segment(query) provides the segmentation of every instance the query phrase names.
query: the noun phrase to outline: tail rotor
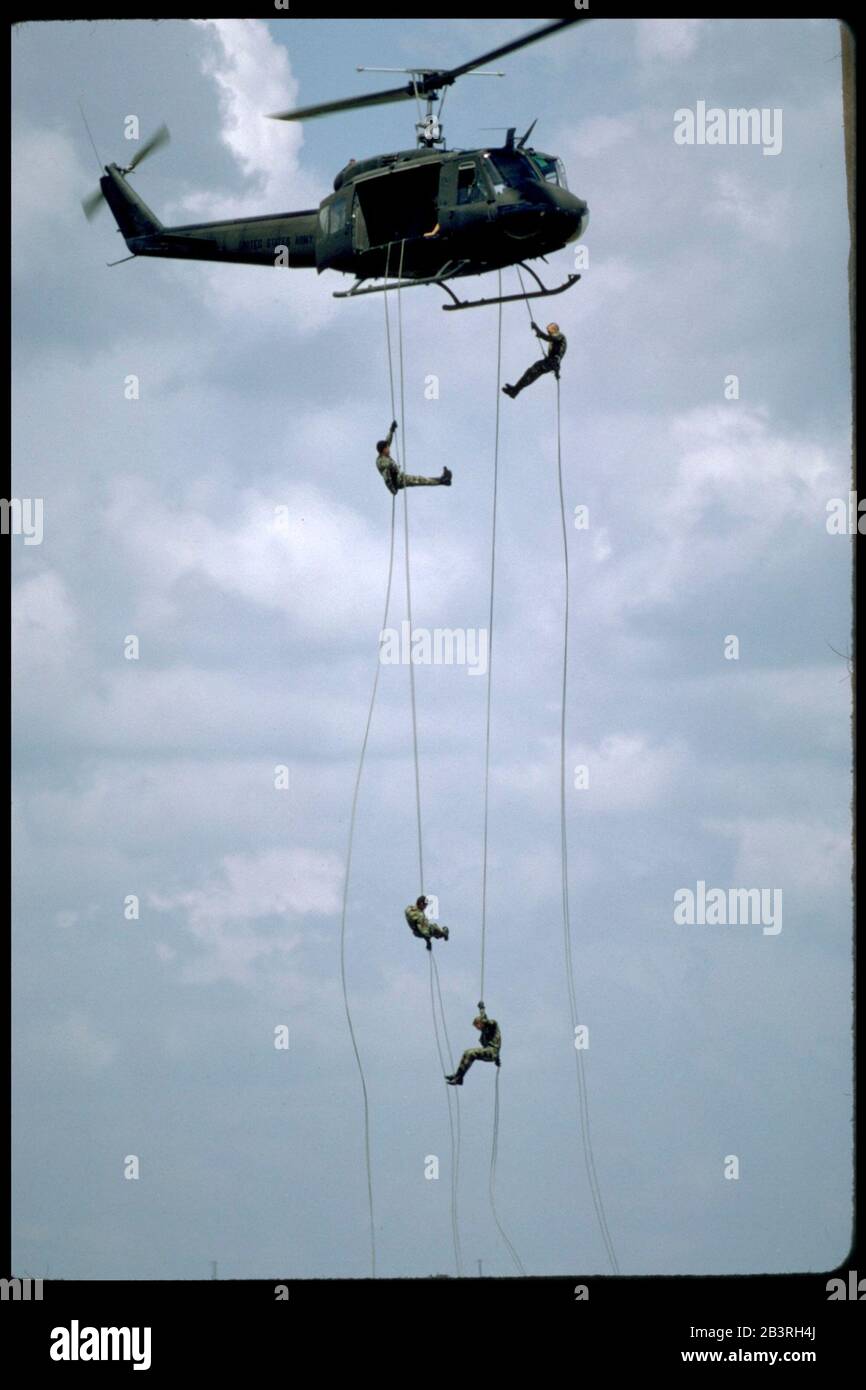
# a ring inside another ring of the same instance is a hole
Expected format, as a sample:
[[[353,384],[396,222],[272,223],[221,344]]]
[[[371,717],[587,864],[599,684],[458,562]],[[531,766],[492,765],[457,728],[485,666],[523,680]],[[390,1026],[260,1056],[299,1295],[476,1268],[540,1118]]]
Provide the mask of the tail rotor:
[[[125,176],[131,173],[147,158],[154,152],[170,141],[170,133],[168,127],[163,123],[145,143],[136,152],[129,165],[125,167],[113,166],[118,174]],[[102,185],[82,200],[82,208],[87,219],[92,220],[106,201]]]

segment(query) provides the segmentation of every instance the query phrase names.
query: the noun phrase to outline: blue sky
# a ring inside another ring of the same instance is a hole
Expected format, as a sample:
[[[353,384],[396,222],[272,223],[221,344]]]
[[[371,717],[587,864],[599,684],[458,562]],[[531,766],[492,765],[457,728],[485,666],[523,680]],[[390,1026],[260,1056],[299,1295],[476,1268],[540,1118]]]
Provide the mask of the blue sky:
[[[15,1271],[88,1278],[206,1277],[215,1258],[224,1276],[365,1276],[369,1262],[360,1097],[339,987],[339,911],[350,800],[382,617],[390,507],[371,448],[391,416],[382,297],[335,301],[339,276],[142,260],[107,270],[124,249],[108,215],[88,226],[79,206],[98,176],[76,104],[82,98],[102,159],[125,162],[124,117],[137,114],[144,134],[167,120],[173,142],[138,171],[134,186],[165,222],[316,206],[347,159],[412,146],[414,110],[397,104],[296,127],[261,119],[266,112],[373,88],[355,65],[454,64],[534,25],[533,20],[31,23],[14,32],[15,496],[45,499],[42,545],[14,540],[15,648]],[[554,305],[570,343],[561,383],[567,507],[589,506],[589,529],[572,531],[568,765],[590,768],[589,789],[569,789],[570,876],[577,997],[591,1040],[586,1062],[596,1166],[621,1272],[686,1274],[827,1269],[846,1257],[851,1223],[850,685],[844,659],[850,628],[850,541],[826,532],[827,501],[848,494],[850,409],[839,27],[829,20],[596,22],[502,60],[506,79],[468,79],[449,94],[442,118],[451,145],[481,146],[484,126],[535,126],[537,147],[559,154],[591,212],[582,282]],[[562,581],[551,381],[503,404],[493,702],[486,1001],[504,1031],[497,1207],[529,1273],[606,1272],[582,1160],[559,911],[558,802]],[[452,1273],[448,1114],[432,1030],[425,955],[402,918],[417,889],[407,669],[384,666],[361,798],[347,930],[348,985],[369,1088],[380,1273]],[[411,496],[414,622],[429,629],[487,626],[497,314],[442,314],[434,289],[404,294],[406,467],[455,472],[453,489]],[[451,1044],[470,1046],[478,982],[485,681],[454,665],[416,668],[427,883],[453,933],[438,955]],[[468,1268],[511,1272],[487,1198],[494,1077],[479,1065],[461,1090],[460,1236]],[[782,110],[783,148],[676,145],[673,113],[697,104]],[[697,885],[782,889],[783,928],[674,924],[674,893]],[[503,376],[513,381],[536,351],[522,304],[503,314]],[[572,269],[572,247],[551,259],[551,281]],[[123,918],[127,895],[140,897],[139,921]],[[274,790],[275,766],[289,767],[289,790]],[[291,1030],[287,1052],[272,1046],[278,1024]],[[441,1158],[440,1180],[424,1179],[429,1154]],[[139,1180],[123,1178],[128,1154],[140,1158]],[[127,375],[139,376],[140,399],[124,399]],[[398,582],[392,621],[406,616]]]

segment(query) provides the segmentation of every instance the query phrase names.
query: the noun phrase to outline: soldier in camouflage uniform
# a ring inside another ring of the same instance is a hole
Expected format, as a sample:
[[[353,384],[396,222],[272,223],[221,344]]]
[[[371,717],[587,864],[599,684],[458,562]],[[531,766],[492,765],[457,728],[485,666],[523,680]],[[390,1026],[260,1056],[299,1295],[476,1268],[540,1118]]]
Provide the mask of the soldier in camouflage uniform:
[[[414,904],[410,904],[405,910],[406,919],[414,935],[421,938],[425,939],[427,951],[432,950],[432,937],[449,940],[449,930],[447,926],[440,927],[437,923],[428,920],[424,911],[429,901],[425,896],[421,895]]]
[[[556,323],[548,324],[546,334],[532,321],[532,329],[538,338],[550,344],[547,355],[532,364],[514,386],[507,384],[503,386],[503,392],[512,398],[516,397],[520,391],[544,374],[553,371],[558,379],[561,363],[567,348],[567,340]]]
[[[478,1001],[479,1014],[473,1021],[473,1026],[481,1032],[481,1045],[467,1050],[463,1053],[458,1067],[454,1074],[445,1078],[449,1085],[462,1085],[464,1075],[474,1062],[480,1060],[494,1063],[498,1068],[500,1065],[501,1033],[497,1022],[486,1015],[483,1001]]]
[[[390,456],[390,448],[397,425],[396,419],[391,425],[387,438],[377,442],[377,455],[376,465],[389,491],[395,496],[401,488],[420,486],[451,486],[452,472],[446,466],[438,478],[423,477],[405,474]]]

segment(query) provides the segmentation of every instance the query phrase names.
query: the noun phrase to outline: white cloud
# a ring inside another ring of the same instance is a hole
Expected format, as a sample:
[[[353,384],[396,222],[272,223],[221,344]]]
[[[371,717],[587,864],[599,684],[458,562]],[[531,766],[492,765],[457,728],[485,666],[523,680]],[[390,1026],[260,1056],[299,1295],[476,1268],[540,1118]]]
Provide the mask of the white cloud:
[[[699,19],[644,19],[637,22],[635,32],[638,56],[644,62],[650,63],[660,60],[671,62],[678,62],[692,55],[697,46],[705,20]]]
[[[72,1012],[62,1024],[53,1026],[49,1040],[54,1050],[63,1053],[81,1070],[87,1072],[99,1072],[109,1066],[116,1056],[117,1048],[112,1040],[98,1031],[88,1017],[79,1012]]]
[[[791,215],[791,193],[788,188],[770,192],[762,182],[753,183],[741,174],[726,170],[716,174],[713,184],[713,194],[707,206],[713,220],[732,223],[737,226],[742,233],[770,246],[780,248],[788,246],[796,221]]]
[[[581,160],[587,160],[608,154],[618,146],[636,140],[639,134],[638,118],[632,115],[615,117],[599,115],[587,118],[578,123],[574,135],[574,144],[579,151]]]
[[[770,552],[780,560],[779,536],[787,527],[818,536],[824,524],[826,497],[845,494],[847,463],[824,446],[774,426],[767,411],[734,403],[696,408],[675,417],[655,439],[648,439],[642,455],[640,483],[630,480],[640,501],[641,546],[637,550],[624,549],[589,575],[585,601],[612,618],[631,609],[669,603],[719,577],[746,573],[759,557]]]
[[[777,886],[790,893],[821,893],[846,888],[850,882],[852,855],[850,835],[821,822],[779,816],[765,819],[736,818],[706,821],[707,829],[735,839],[737,843],[733,872],[734,881],[744,886]]]
[[[87,224],[80,206],[81,196],[97,185],[99,176],[93,165],[83,166],[79,161],[75,145],[67,132],[59,128],[38,128],[24,122],[17,124],[12,153],[13,271],[16,278],[23,277],[41,267],[61,260],[58,249],[58,221],[63,222],[64,256],[75,255],[86,239]],[[50,187],[50,217],[46,205],[46,191]],[[65,242],[71,236],[71,246]]]
[[[302,940],[298,928],[302,919],[332,915],[340,909],[343,868],[342,861],[333,855],[299,848],[226,856],[221,862],[221,872],[197,888],[149,896],[151,905],[161,911],[181,911],[189,929],[205,952],[187,971],[187,978],[205,982],[224,978],[244,985],[256,979],[256,967],[268,962],[269,967],[284,965]],[[263,919],[283,918],[278,924],[264,925]]]
[[[654,743],[647,735],[639,733],[620,733],[607,736],[596,745],[576,745],[569,749],[569,760],[572,765],[585,765],[589,773],[589,786],[573,792],[590,810],[625,811],[649,807],[668,795],[673,781],[684,765],[686,754],[685,746],[677,743]]]
[[[671,786],[685,764],[687,753],[685,746],[677,742],[656,743],[646,734],[634,732],[607,735],[594,745],[569,742],[566,751],[566,790],[575,807],[595,811],[628,811],[652,806],[669,794]],[[545,761],[516,760],[494,768],[495,784],[541,806],[550,805],[550,799],[558,789],[559,769],[557,756]],[[574,786],[575,770],[578,766],[589,768],[589,786],[579,788]]]
[[[212,187],[191,191],[165,215],[169,222],[205,221],[316,208],[327,190],[303,169],[300,157],[303,140],[302,124],[270,120],[268,114],[298,105],[298,84],[292,73],[287,49],[276,43],[260,20],[221,19],[193,21],[203,38],[202,71],[219,90],[221,119],[220,139],[233,156],[246,185],[240,193]],[[323,289],[314,270],[283,273],[269,267],[185,263],[169,272],[199,284],[202,298],[220,318],[254,318],[263,333],[284,326],[287,315],[295,328],[308,333],[333,320],[340,306]]]
[[[77,629],[76,613],[65,582],[56,571],[48,570],[16,585],[13,591],[12,628],[14,660],[18,680],[23,681],[29,676],[45,675],[65,668],[69,662]]]
[[[139,620],[165,621],[174,611],[174,588],[182,577],[199,574],[221,589],[272,611],[283,612],[292,631],[317,638],[374,631],[383,599],[388,559],[387,538],[381,525],[374,526],[351,507],[334,501],[311,482],[291,482],[271,497],[251,487],[238,497],[234,511],[216,520],[182,501],[168,502],[139,476],[115,480],[105,524],[123,538],[126,553],[143,583]],[[413,551],[413,578],[420,590],[434,577],[442,602],[463,577],[467,562],[457,541],[440,540],[434,551],[418,536]],[[319,431],[319,448],[329,432],[328,421]],[[304,455],[303,442],[296,437],[294,453]],[[379,483],[378,476],[366,474],[372,487]]]
[[[312,192],[298,204],[304,178],[299,164],[303,137],[301,123],[275,121],[268,118],[271,113],[298,105],[298,84],[291,71],[288,51],[273,40],[265,24],[259,20],[217,19],[194,22],[206,40],[201,69],[219,89],[222,121],[220,140],[232,153],[244,177],[254,183],[262,194],[275,201],[273,211],[316,205]],[[234,203],[235,212],[223,205],[219,215],[239,216],[249,209]]]

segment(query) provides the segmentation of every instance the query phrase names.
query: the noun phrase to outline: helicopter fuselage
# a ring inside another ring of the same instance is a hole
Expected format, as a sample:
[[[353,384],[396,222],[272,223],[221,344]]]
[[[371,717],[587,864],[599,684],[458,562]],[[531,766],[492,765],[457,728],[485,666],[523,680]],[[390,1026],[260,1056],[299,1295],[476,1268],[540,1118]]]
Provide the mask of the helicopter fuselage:
[[[100,185],[133,254],[330,270],[355,275],[359,281],[384,277],[425,280],[448,266],[448,278],[482,273],[554,252],[583,235],[589,216],[587,204],[568,190],[561,162],[553,156],[509,146],[499,149],[450,151],[422,148],[348,163],[334,180],[334,188],[317,209],[164,228],[136,195],[116,165],[108,166]]]

